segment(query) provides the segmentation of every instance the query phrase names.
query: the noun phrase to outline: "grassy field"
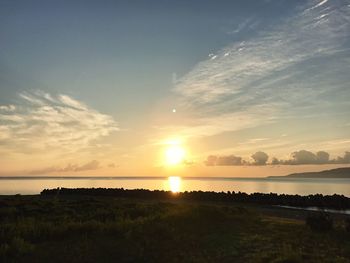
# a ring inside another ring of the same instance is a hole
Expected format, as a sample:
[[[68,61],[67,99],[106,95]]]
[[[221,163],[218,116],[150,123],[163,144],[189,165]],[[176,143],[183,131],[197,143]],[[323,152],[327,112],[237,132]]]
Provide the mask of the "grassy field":
[[[312,231],[306,224],[299,211],[295,210],[286,210],[275,208],[264,208],[256,205],[201,202],[187,202],[151,200],[144,201],[140,200],[106,197],[62,196],[56,197],[34,196],[1,196],[0,201],[0,262],[7,262],[350,262],[350,233],[345,230],[343,218],[336,218],[333,229],[329,231]]]

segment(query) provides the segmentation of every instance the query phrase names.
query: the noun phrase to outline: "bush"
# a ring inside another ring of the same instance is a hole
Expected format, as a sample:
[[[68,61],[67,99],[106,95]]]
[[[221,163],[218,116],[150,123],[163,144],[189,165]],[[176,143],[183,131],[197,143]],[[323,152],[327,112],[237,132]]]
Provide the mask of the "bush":
[[[308,225],[312,230],[319,231],[323,232],[331,230],[333,227],[333,220],[330,216],[329,214],[324,213],[320,213],[318,214],[313,214],[309,215],[306,219],[306,225]]]
[[[350,233],[350,218],[347,218],[345,221],[345,228],[348,233]]]
[[[27,255],[34,251],[34,246],[30,243],[24,240],[23,238],[19,237],[14,237],[8,242],[10,243],[4,243],[0,245],[0,260],[3,262],[17,262],[18,259],[24,255]]]

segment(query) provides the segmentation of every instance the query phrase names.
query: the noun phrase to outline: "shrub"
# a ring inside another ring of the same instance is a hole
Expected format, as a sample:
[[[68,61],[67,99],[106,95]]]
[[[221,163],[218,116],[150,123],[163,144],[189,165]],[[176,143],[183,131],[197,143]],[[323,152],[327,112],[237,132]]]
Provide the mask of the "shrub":
[[[347,218],[345,221],[345,228],[348,233],[350,233],[350,218]]]
[[[306,219],[306,225],[308,225],[312,230],[319,231],[323,232],[331,230],[333,227],[333,220],[330,216],[329,214],[324,213],[320,213],[318,214],[313,214],[309,215]]]

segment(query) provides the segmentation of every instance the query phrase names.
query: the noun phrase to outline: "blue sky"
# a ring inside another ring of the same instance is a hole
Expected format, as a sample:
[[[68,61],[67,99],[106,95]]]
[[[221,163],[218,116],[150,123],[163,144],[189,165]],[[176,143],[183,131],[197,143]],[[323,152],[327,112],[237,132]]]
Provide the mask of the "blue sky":
[[[105,1],[101,3],[97,1],[44,1],[2,1],[1,10],[1,30],[2,34],[1,49],[1,57],[3,72],[1,90],[4,95],[28,89],[47,89],[52,92],[68,93],[105,110],[113,111],[112,102],[104,103],[109,99],[117,100],[117,107],[126,107],[120,97],[127,96],[131,99],[136,98],[132,95],[141,93],[144,97],[137,102],[148,105],[171,91],[172,73],[181,77],[197,63],[207,57],[209,53],[214,52],[232,42],[247,38],[265,24],[273,24],[289,13],[288,9],[292,8],[288,2],[274,4],[255,1],[244,1],[240,2],[223,1],[218,4],[212,1],[152,1],[152,4],[141,1]],[[243,32],[244,23],[257,28]],[[102,104],[95,99],[99,92]]]
[[[263,151],[280,159],[289,159],[291,153],[302,150],[314,152],[323,150],[329,152],[332,159],[343,155],[350,147],[349,63],[350,57],[350,1],[325,0],[303,1],[54,1],[8,1],[0,0],[0,104],[2,109],[0,123],[0,141],[2,145],[3,163],[7,170],[14,170],[14,163],[25,160],[22,170],[65,165],[69,163],[81,164],[96,160],[105,166],[113,163],[120,167],[140,164],[140,168],[158,166],[163,142],[170,138],[179,138],[188,149],[190,162],[201,166],[208,155],[241,156],[249,162],[254,151]],[[40,161],[45,151],[50,157],[44,163]]]

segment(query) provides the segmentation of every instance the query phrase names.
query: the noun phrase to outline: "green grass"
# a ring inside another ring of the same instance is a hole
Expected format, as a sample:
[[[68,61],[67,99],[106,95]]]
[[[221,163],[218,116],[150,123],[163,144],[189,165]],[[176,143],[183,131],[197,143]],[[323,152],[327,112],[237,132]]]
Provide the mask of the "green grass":
[[[315,232],[308,228],[303,221],[265,214],[258,206],[244,206],[240,204],[229,205],[210,203],[145,201],[132,199],[77,197],[73,196],[54,198],[35,196],[0,197],[0,262],[7,262],[350,262],[350,234],[346,232],[341,222],[336,222],[334,230],[326,232]]]

